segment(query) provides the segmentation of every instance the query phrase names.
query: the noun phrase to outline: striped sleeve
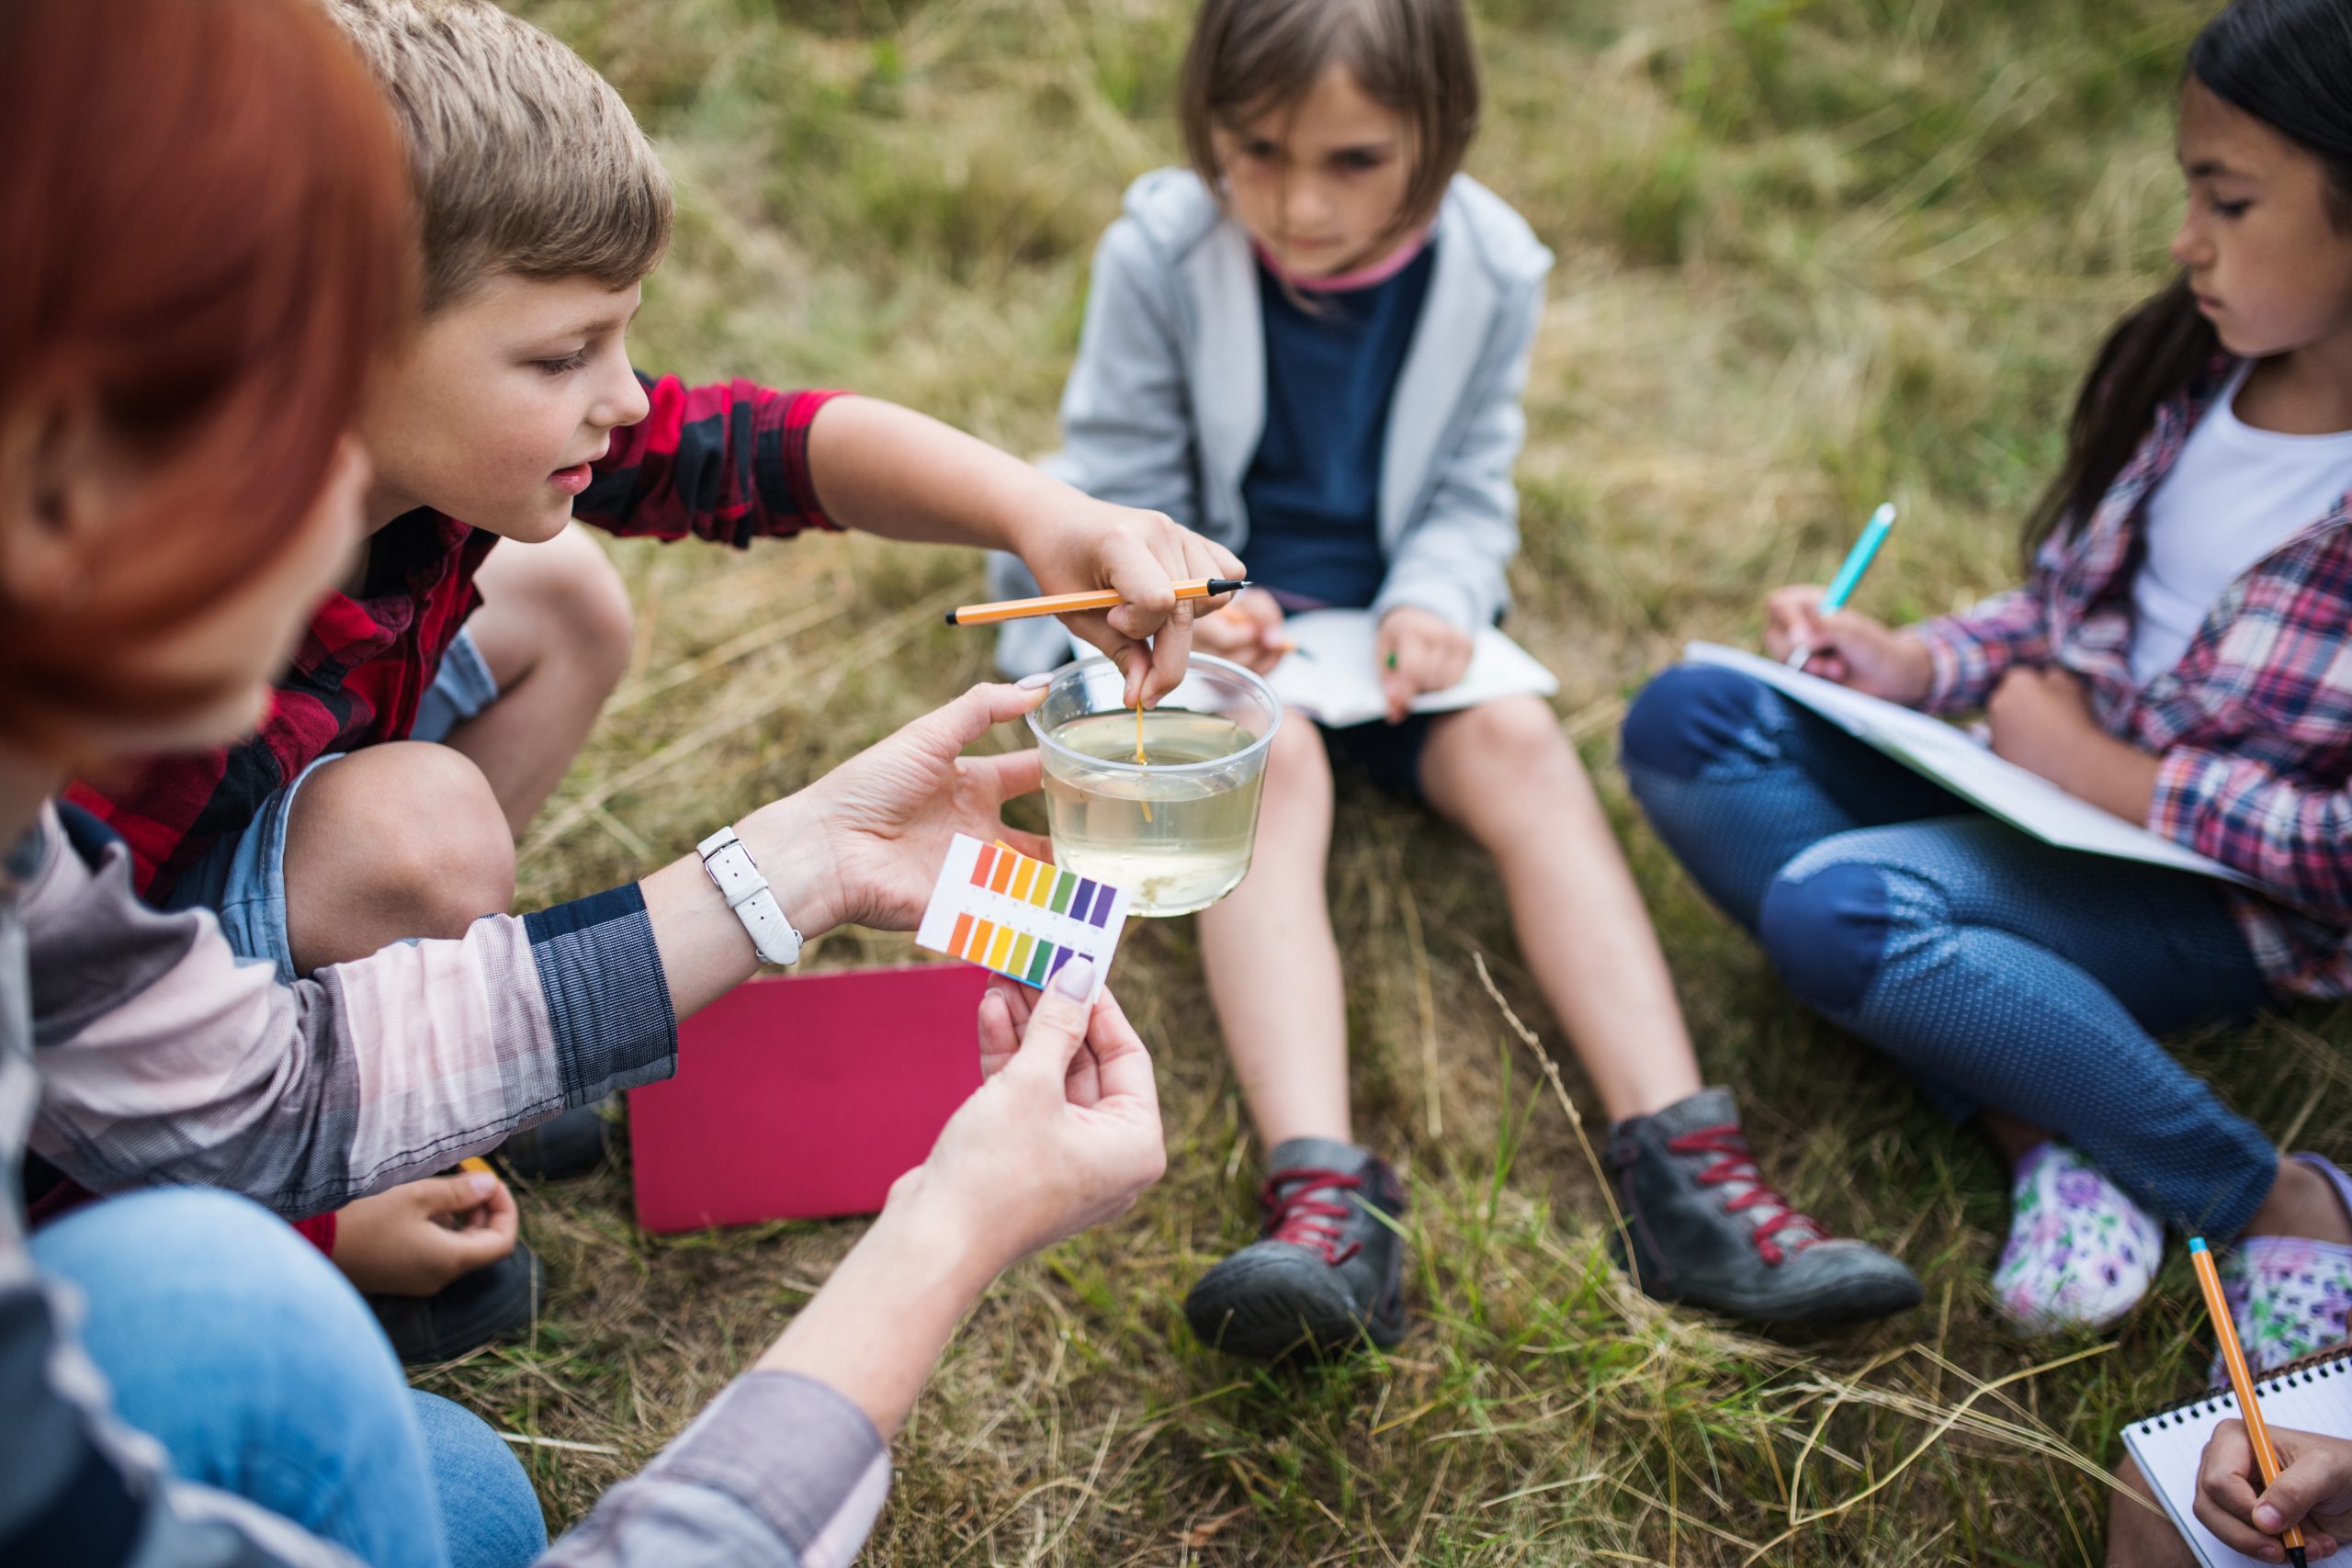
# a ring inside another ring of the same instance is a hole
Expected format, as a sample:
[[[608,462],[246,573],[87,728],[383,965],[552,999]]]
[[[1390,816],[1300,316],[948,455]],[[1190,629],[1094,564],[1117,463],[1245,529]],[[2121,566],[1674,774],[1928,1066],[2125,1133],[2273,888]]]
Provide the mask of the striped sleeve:
[[[2352,914],[2352,791],[2313,787],[2282,776],[2261,761],[2224,748],[2177,746],[2162,754],[2146,826],[2247,875],[2304,910],[2339,920]]]
[[[88,864],[52,834],[49,860],[27,897],[37,1053],[43,1085],[30,1146],[94,1192],[159,1184],[210,1185],[243,1193],[290,1217],[317,1213],[495,1145],[516,1128],[674,1071],[676,1025],[650,921],[634,886],[527,917],[482,919],[461,939],[397,944],[285,987],[266,965],[239,963],[207,910],[156,913],[130,894],[127,852],[114,844]]]
[[[791,1372],[752,1371],[739,1378],[641,1473],[613,1488],[581,1525],[558,1542],[542,1563],[568,1568],[621,1568],[651,1563],[672,1568],[745,1564],[782,1568],[846,1568],[863,1545],[889,1491],[890,1469],[887,1448],[870,1420],[844,1395],[820,1382]]]
[[[613,446],[573,509],[577,519],[616,535],[674,539],[695,537],[745,547],[756,536],[789,536],[809,527],[836,528],[819,500],[808,460],[809,432],[818,411],[841,391],[777,391],[745,379],[691,387],[673,376],[658,378],[639,375],[650,408],[644,421],[614,433]]]
[[[2049,656],[2048,624],[2041,594],[2030,585],[1995,595],[1964,611],[1918,623],[1905,631],[1924,643],[1930,656],[1932,675],[1928,696],[1920,706],[1930,713],[1967,712],[1983,707],[2002,674],[2012,666],[2045,662]]]

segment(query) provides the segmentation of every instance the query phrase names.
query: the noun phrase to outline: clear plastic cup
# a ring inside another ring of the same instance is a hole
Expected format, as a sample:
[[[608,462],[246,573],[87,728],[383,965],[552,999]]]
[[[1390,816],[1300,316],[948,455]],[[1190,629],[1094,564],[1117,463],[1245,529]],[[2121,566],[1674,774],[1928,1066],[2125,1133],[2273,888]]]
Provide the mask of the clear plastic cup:
[[[1160,917],[1188,914],[1216,902],[1240,883],[1250,864],[1266,758],[1283,716],[1282,705],[1263,681],[1241,665],[1195,653],[1180,684],[1141,718],[1144,762],[1136,762],[1137,719],[1123,704],[1125,676],[1110,660],[1097,656],[1055,671],[1046,701],[1026,716],[1040,745],[1050,832],[1057,863],[1087,877],[1128,891],[1132,914]]]

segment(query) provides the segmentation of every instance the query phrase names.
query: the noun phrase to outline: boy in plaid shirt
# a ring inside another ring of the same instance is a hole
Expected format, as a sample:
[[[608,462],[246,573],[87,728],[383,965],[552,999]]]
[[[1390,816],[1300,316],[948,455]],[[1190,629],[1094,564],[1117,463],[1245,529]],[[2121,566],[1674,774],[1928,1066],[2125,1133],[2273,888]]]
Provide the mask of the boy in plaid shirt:
[[[459,936],[476,917],[506,910],[514,891],[514,839],[560,779],[628,662],[631,617],[617,575],[574,520],[619,535],[749,543],[819,527],[1012,550],[1051,592],[1113,586],[1127,604],[1073,628],[1127,667],[1130,697],[1156,698],[1182,671],[1195,606],[1172,600],[1175,580],[1241,574],[1234,556],[1158,514],[1099,502],[981,442],[900,407],[831,391],[776,391],[744,379],[697,388],[632,370],[624,334],[672,231],[672,192],[655,154],[614,89],[560,43],[482,0],[334,0],[330,10],[386,85],[405,134],[421,209],[425,324],[380,388],[362,433],[375,465],[366,558],[320,609],[257,733],[220,751],[157,760],[124,778],[78,784],[72,795],[128,842],[141,892],[164,907],[214,908],[233,948],[292,978],[405,939]],[[433,1224],[422,1185],[346,1208],[331,1247],[358,1282],[381,1295],[426,1296],[479,1263],[514,1226],[503,1190],[456,1228]],[[509,1257],[508,1321],[529,1319],[528,1254]]]

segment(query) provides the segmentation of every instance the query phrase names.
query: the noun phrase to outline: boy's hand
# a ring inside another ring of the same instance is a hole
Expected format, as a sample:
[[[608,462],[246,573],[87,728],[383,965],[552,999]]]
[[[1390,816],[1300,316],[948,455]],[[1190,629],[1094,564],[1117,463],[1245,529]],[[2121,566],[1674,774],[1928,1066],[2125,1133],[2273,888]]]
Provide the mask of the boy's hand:
[[[752,813],[739,829],[761,866],[806,865],[794,889],[807,888],[799,906],[786,909],[808,935],[850,920],[885,931],[916,928],[953,839],[959,832],[985,841],[1001,839],[1036,859],[1052,859],[1048,841],[1003,824],[1000,813],[1006,801],[1040,788],[1040,753],[1033,748],[1001,754],[966,757],[963,750],[995,726],[1021,717],[1043,701],[1047,686],[1041,676],[1034,686],[981,684],[864,750],[798,793]]]
[[[1775,591],[1766,598],[1765,652],[1775,660],[1783,660],[1799,643],[1812,649],[1804,668],[1807,672],[1902,705],[1916,707],[1927,700],[1932,682],[1932,664],[1925,644],[1891,629],[1874,618],[1847,609],[1826,613],[1819,608],[1826,591],[1817,585],[1797,585]]]
[[[1078,958],[1016,1011],[993,981],[980,1015],[980,1043],[988,1079],[948,1122],[925,1162],[894,1184],[885,1209],[927,1211],[974,1246],[978,1262],[990,1273],[1126,1210],[1165,1170],[1164,1143],[1150,1056],[1107,987],[1089,1005],[1093,964]]]
[[[2230,1418],[2216,1427],[2200,1461],[2194,1511],[2197,1518],[2224,1544],[2258,1560],[2278,1563],[2286,1559],[2277,1537],[2290,1525],[2302,1526],[2308,1554],[2314,1559],[2332,1555],[2352,1532],[2352,1441],[2273,1427],[2269,1432],[2282,1467],[2275,1483],[2259,1492],[2258,1472],[2243,1422]]]
[[[1472,637],[1427,609],[1402,604],[1382,617],[1374,648],[1390,724],[1401,723],[1409,714],[1411,701],[1422,694],[1444,690],[1459,682],[1468,669],[1476,644]]]
[[[364,1292],[412,1296],[432,1296],[460,1276],[507,1257],[516,1243],[519,1215],[512,1194],[493,1174],[471,1173],[414,1180],[356,1201],[338,1212],[331,1260]]]
[[[1271,671],[1292,649],[1283,637],[1283,613],[1270,592],[1254,589],[1235,596],[1221,611],[1196,617],[1193,626],[1195,649],[1229,660],[1262,675]]]
[[[1194,620],[1225,604],[1228,596],[1178,602],[1171,592],[1174,582],[1194,579],[1242,577],[1242,563],[1231,552],[1159,513],[1102,502],[1067,486],[1056,500],[1023,517],[1013,547],[1046,594],[1114,588],[1125,602],[1113,610],[1062,617],[1072,632],[1113,659],[1126,674],[1125,705],[1154,705],[1182,680],[1190,650]]]

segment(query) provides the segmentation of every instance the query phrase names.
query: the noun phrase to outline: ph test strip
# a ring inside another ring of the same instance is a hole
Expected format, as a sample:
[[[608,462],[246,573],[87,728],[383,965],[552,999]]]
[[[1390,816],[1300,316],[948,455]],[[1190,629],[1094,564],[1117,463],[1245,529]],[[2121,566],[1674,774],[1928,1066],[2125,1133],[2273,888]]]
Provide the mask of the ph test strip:
[[[919,946],[981,965],[1032,986],[1042,986],[1072,957],[1083,955],[1095,961],[1098,988],[1107,970],[1127,912],[1127,893],[1021,853],[1008,847],[958,836],[954,842],[916,937]]]

